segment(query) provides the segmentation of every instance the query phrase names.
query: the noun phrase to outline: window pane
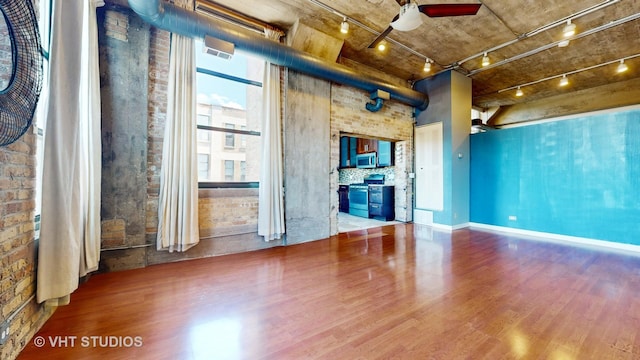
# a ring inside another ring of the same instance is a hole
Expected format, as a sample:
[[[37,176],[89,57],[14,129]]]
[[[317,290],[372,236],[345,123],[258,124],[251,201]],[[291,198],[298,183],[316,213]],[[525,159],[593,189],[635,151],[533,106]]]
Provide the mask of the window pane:
[[[249,84],[198,72],[197,79],[198,105],[198,124],[210,126],[219,130],[198,130],[198,153],[208,155],[207,175],[204,179],[205,171],[199,169],[199,182],[259,182],[261,155],[261,136],[225,132],[224,128],[261,133],[262,87],[254,84]],[[264,67],[264,61],[256,58],[237,53],[228,61],[198,51],[197,60],[197,67],[261,83]],[[199,166],[205,166],[204,162],[199,162]]]
[[[224,161],[225,167],[225,181],[233,181],[234,179],[234,161],[232,160],[226,160]]]
[[[198,129],[197,132],[197,137],[199,142],[210,142],[211,140],[211,131]],[[211,121],[210,120],[210,116],[207,114],[198,114],[197,117],[197,125],[201,125],[210,126]],[[200,108],[197,109],[200,111]]]
[[[233,133],[226,133],[225,136],[225,147],[229,148],[233,148],[235,145],[235,134]],[[236,127],[232,124],[227,124],[229,123],[225,124],[225,128],[229,129],[233,129]]]
[[[228,181],[237,182],[258,182],[260,173],[261,138],[258,136],[247,136],[247,149],[242,149],[238,148],[232,149],[224,147],[224,139],[227,133],[216,131],[211,131],[211,143],[206,146],[199,142],[197,151],[201,154],[206,151],[209,156],[209,172],[207,178],[199,177],[199,181],[204,182],[224,182]],[[231,172],[231,167],[230,163],[234,163],[234,170],[233,175]],[[199,167],[199,174],[203,174]],[[198,163],[200,167],[204,163]]]
[[[199,181],[208,179],[209,175],[209,158],[210,158],[209,154],[198,154],[198,172],[199,176],[198,177]]]

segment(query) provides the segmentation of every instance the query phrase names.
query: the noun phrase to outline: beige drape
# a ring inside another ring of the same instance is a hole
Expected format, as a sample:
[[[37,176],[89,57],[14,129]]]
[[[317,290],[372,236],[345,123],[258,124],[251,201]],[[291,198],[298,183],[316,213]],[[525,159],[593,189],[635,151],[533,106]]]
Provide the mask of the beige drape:
[[[261,139],[262,137],[262,159],[259,190],[259,202],[258,233],[266,241],[281,239],[285,233],[284,209],[283,172],[281,122],[281,99],[280,68],[276,65],[266,62],[265,67],[263,86],[263,110]],[[278,42],[280,36],[277,32],[265,29],[266,37]]]
[[[63,305],[69,303],[69,296],[78,286],[79,277],[97,269],[100,255],[101,124],[96,7],[104,5],[102,1],[84,0],[55,0],[52,5],[49,94],[45,124],[41,224],[41,233],[38,250],[37,301],[41,303],[46,301],[48,305]]]
[[[168,93],[168,104],[160,182],[159,207],[159,219],[157,239],[157,249],[182,252],[187,250],[199,242],[198,214],[198,190],[196,120],[196,91],[195,40],[172,33]]]

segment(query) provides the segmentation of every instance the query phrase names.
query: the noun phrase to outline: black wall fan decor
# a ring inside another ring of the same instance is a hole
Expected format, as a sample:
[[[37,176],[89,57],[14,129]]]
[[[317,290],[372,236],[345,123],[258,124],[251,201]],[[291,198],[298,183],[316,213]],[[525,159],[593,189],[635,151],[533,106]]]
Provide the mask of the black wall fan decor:
[[[43,66],[41,43],[37,25],[37,21],[31,0],[0,0],[0,14],[3,18],[8,36],[3,36],[5,44],[8,48],[4,50],[3,57],[11,66],[0,66],[0,77],[4,78],[0,91],[0,146],[6,146],[16,141],[28,130],[31,125],[42,86]]]

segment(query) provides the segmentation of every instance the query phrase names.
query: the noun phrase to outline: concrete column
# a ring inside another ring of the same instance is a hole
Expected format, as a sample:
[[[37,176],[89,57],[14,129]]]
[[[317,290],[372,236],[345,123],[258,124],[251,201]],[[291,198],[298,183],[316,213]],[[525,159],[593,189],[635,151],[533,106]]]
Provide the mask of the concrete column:
[[[288,245],[326,238],[330,236],[330,121],[330,95],[331,83],[289,70],[286,85],[284,130],[284,172],[286,237]]]
[[[419,113],[416,118],[416,126],[431,124],[441,122],[443,126],[443,137],[442,141],[443,151],[443,196],[444,200],[442,209],[437,210],[429,209],[418,209],[431,213],[434,225],[441,225],[449,229],[465,227],[469,220],[469,207],[470,169],[469,138],[471,122],[471,79],[455,71],[449,71],[417,82],[414,89],[428,94],[430,99],[429,107],[424,111]],[[429,179],[416,178],[416,187],[423,186],[428,186]],[[418,217],[415,221],[420,221]]]

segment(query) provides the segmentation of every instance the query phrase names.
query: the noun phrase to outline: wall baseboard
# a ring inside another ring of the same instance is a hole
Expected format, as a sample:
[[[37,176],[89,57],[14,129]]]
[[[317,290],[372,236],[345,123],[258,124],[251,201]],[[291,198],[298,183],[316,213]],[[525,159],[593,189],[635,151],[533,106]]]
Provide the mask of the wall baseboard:
[[[453,231],[471,227],[470,226],[470,223],[465,223],[453,225],[447,225],[436,223],[432,223],[427,226],[431,226],[433,229],[448,232],[453,232]]]
[[[607,250],[628,253],[633,253],[640,256],[640,246],[631,244],[620,243],[595,239],[579,237],[550,233],[513,228],[477,223],[468,223],[469,227],[473,229],[484,230],[492,232],[516,234],[531,240],[559,243]]]

